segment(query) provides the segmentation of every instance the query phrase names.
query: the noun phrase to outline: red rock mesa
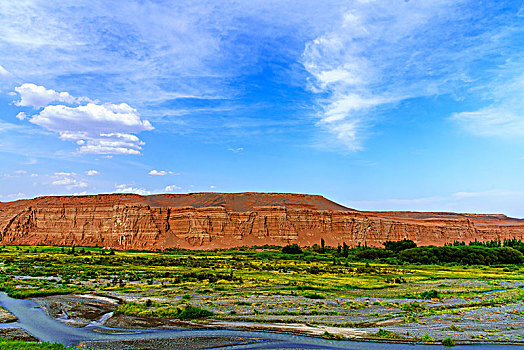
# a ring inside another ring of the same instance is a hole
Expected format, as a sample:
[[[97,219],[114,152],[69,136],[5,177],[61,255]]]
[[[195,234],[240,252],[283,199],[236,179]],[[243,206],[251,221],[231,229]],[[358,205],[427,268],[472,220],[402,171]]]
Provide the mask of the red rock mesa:
[[[80,196],[50,196],[4,203],[0,203],[0,244],[97,246],[119,249],[143,249],[151,250],[171,248],[210,249],[270,244],[281,245],[292,243],[307,246],[318,243],[323,237],[327,246],[335,246],[344,242],[352,246],[366,243],[371,246],[381,246],[385,240],[411,239],[420,245],[440,245],[457,240],[468,242],[476,239],[480,241],[509,238],[524,239],[524,220],[509,218],[503,215],[487,215],[421,212],[366,212],[347,208],[317,195],[277,193],[193,193],[142,196],[134,194],[111,194]]]

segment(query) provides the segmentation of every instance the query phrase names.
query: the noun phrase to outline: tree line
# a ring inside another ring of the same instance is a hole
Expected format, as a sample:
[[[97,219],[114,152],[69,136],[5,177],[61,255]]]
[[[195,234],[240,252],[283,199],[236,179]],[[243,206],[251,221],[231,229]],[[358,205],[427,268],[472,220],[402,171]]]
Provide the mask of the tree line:
[[[463,265],[489,265],[520,264],[524,263],[524,241],[515,238],[502,241],[498,239],[484,242],[474,241],[468,243],[456,241],[442,246],[418,246],[414,241],[405,239],[400,241],[387,241],[383,243],[384,248],[374,247],[369,247],[365,244],[352,248],[344,242],[336,248],[325,246],[323,238],[320,247],[316,244],[308,248],[302,248],[296,244],[289,245],[282,247],[282,254],[302,254],[313,253],[333,255],[335,257],[358,261],[379,261],[389,263],[405,263],[436,264],[455,263]]]

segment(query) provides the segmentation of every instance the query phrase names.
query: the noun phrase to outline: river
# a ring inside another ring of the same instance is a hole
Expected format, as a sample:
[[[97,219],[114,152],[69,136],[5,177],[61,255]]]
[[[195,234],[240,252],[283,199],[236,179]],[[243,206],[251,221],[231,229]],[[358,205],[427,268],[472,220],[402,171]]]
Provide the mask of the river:
[[[0,304],[18,318],[17,322],[0,325],[0,327],[21,327],[37,338],[43,341],[58,342],[68,346],[75,346],[84,341],[101,341],[132,340],[186,337],[237,337],[247,339],[263,339],[264,341],[260,343],[227,346],[220,348],[237,350],[246,349],[315,349],[398,350],[402,349],[419,350],[444,349],[444,346],[434,345],[406,344],[357,341],[336,341],[304,336],[280,333],[253,331],[221,330],[163,330],[159,329],[143,330],[107,328],[96,322],[81,328],[71,327],[48,316],[36,301],[28,299],[15,299],[8,297],[6,293],[0,293]],[[507,345],[480,345],[462,345],[454,347],[454,349],[477,350],[483,349],[490,350],[507,350],[513,348],[524,349],[524,347]],[[103,332],[111,330],[111,334]]]

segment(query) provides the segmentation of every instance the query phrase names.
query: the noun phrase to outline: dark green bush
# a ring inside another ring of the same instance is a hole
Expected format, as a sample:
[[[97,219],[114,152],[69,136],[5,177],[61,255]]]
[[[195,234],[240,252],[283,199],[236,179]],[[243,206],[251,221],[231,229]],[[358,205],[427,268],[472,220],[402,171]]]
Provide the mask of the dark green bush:
[[[188,305],[185,309],[180,312],[177,316],[180,319],[194,319],[207,317],[213,315],[213,312],[196,306]]]
[[[387,241],[383,243],[384,246],[386,250],[390,250],[396,252],[417,247],[417,245],[414,241],[405,239],[401,241]]]
[[[367,248],[357,252],[355,256],[359,259],[375,260],[377,259],[388,258],[392,256],[393,254],[392,252],[387,250],[376,248]]]
[[[302,254],[303,252],[301,248],[296,244],[292,244],[290,245],[284,246],[282,249],[282,253],[287,254]]]
[[[422,299],[430,299],[439,298],[440,296],[438,292],[439,291],[433,290],[429,290],[431,291],[425,291],[419,294]]]
[[[430,264],[447,263],[458,263],[466,265],[482,265],[505,264],[519,264],[524,262],[524,255],[519,251],[509,247],[497,247],[493,248],[481,246],[425,246],[405,250],[400,252],[398,256],[401,260],[412,263]]]

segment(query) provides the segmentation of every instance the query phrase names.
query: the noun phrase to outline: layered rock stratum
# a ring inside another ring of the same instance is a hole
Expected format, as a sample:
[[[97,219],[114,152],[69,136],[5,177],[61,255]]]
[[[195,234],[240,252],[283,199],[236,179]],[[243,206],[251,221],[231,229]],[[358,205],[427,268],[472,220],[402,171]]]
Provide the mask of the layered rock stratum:
[[[419,212],[372,212],[360,211],[345,207],[318,195],[275,193],[193,193],[142,196],[134,194],[108,194],[81,196],[49,196],[11,202],[0,203],[0,245],[62,245],[95,246],[119,249],[160,250],[169,248],[212,249],[259,245],[281,245],[296,243],[302,246],[309,246],[319,242],[323,238],[327,245],[334,246],[345,242],[351,246],[366,244],[370,246],[380,246],[387,240],[411,239],[420,245],[441,245],[455,241],[483,241],[510,238],[524,239],[524,220],[495,215]]]

